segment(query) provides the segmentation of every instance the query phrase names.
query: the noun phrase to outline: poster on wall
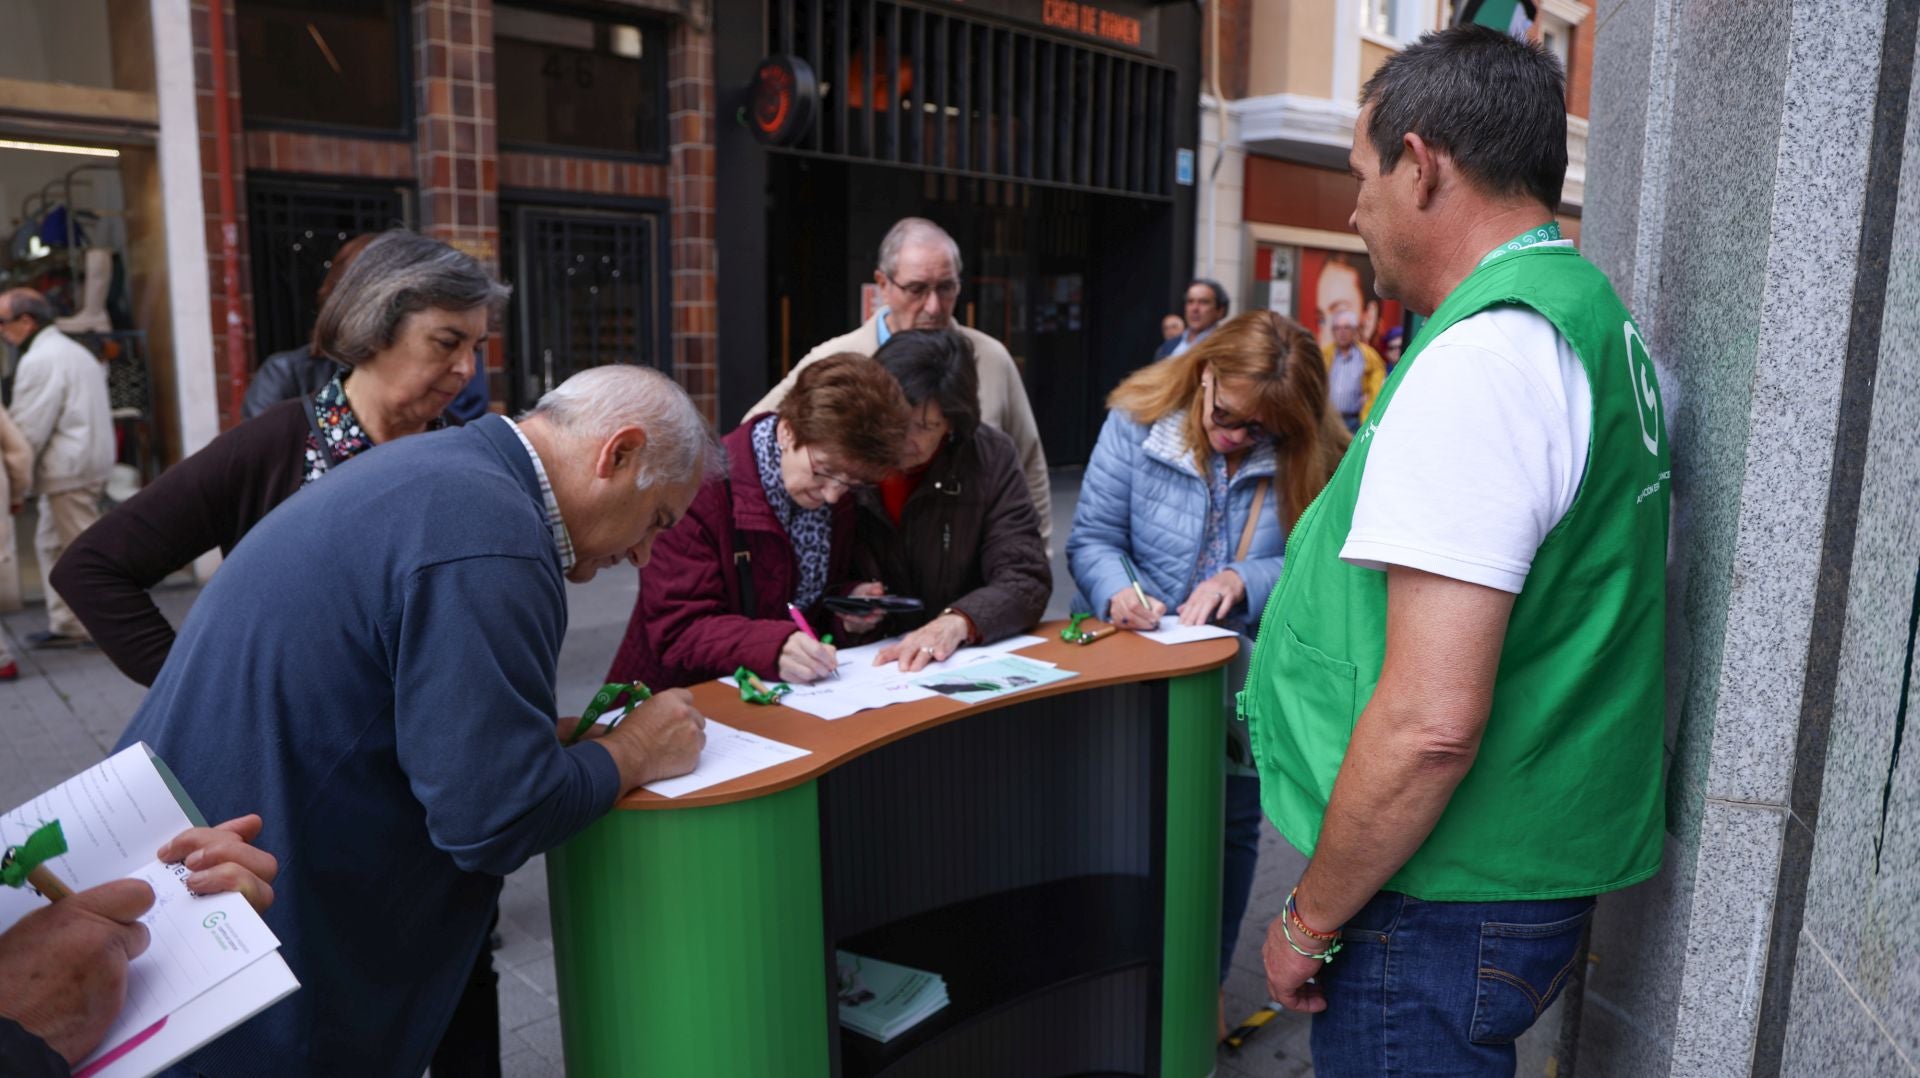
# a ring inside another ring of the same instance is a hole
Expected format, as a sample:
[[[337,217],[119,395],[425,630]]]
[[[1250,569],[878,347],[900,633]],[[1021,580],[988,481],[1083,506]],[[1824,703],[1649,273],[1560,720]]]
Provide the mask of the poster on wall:
[[[1387,333],[1401,324],[1404,309],[1397,300],[1381,300],[1374,291],[1374,270],[1365,254],[1300,247],[1295,281],[1293,317],[1309,330],[1323,346],[1332,342],[1331,315],[1343,309],[1359,314],[1361,339],[1378,350],[1384,350]]]

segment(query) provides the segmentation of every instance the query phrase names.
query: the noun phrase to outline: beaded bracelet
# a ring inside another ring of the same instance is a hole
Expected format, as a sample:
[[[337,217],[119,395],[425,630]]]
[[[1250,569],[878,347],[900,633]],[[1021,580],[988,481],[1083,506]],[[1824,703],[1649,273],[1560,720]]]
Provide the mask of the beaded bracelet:
[[[1327,943],[1340,937],[1340,929],[1327,933],[1322,933],[1310,927],[1298,913],[1296,900],[1297,886],[1288,895],[1285,904],[1285,913],[1293,926],[1311,939]]]
[[[1336,940],[1328,945],[1324,950],[1317,953],[1302,948],[1293,936],[1293,928],[1287,919],[1283,918],[1281,924],[1287,944],[1299,955],[1322,962],[1324,964],[1330,964],[1334,956],[1342,950],[1342,944]]]

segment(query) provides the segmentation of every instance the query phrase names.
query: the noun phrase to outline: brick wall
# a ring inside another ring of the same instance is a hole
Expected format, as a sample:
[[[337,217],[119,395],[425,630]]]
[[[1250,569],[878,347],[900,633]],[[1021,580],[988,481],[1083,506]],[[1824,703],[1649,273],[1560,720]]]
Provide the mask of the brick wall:
[[[717,419],[717,246],[714,219],[716,199],[714,138],[711,128],[715,100],[713,51],[711,37],[682,21],[673,27],[669,63],[670,217],[674,374],[710,421]]]
[[[1236,100],[1248,96],[1251,43],[1253,35],[1253,0],[1216,0],[1219,4],[1220,87],[1225,99]],[[1203,4],[1201,21],[1203,65],[1203,78],[1207,78],[1212,59],[1212,29],[1208,21],[1211,16]],[[1203,83],[1202,92],[1211,92],[1211,81]]]
[[[227,6],[229,80],[234,138],[240,317],[249,330],[247,348],[236,360],[244,369],[252,352],[250,268],[246,259],[245,181],[247,170],[413,182],[418,190],[419,229],[466,251],[498,271],[500,266],[499,192],[501,188],[668,200],[670,307],[673,373],[711,420],[717,409],[717,351],[714,151],[711,127],[715,100],[712,39],[696,22],[677,21],[669,27],[669,160],[658,164],[499,150],[495,105],[492,0],[412,0],[411,25],[415,128],[413,141],[241,128],[236,36],[230,1]],[[215,341],[222,428],[239,421],[229,413],[223,299],[206,0],[192,0]],[[505,380],[494,370],[494,399],[504,401]]]
[[[416,152],[421,231],[468,253],[497,272],[499,268],[497,149],[491,0],[415,0],[414,9]]]

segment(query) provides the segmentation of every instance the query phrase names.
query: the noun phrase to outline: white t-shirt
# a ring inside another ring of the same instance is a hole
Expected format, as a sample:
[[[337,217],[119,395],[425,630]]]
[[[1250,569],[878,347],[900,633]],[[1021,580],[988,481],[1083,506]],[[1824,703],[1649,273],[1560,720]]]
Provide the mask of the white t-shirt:
[[[1513,593],[1520,593],[1538,547],[1573,503],[1584,473],[1590,439],[1591,393],[1585,371],[1569,344],[1546,318],[1525,307],[1500,307],[1481,312],[1450,327],[1425,348],[1405,375],[1383,417],[1369,424],[1372,440],[1349,534],[1340,554],[1345,562],[1383,572],[1387,565],[1400,565]]]

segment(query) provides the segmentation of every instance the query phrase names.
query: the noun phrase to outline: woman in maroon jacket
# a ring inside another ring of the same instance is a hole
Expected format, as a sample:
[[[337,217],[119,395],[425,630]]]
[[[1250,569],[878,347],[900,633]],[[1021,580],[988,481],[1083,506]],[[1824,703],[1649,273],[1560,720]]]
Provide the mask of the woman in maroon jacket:
[[[708,478],[685,517],[656,541],[629,626],[610,670],[610,680],[642,682],[654,690],[685,686],[733,673],[739,666],[790,682],[813,682],[836,669],[836,651],[797,629],[786,608],[795,604],[818,631],[865,631],[879,619],[848,622],[829,615],[819,600],[845,590],[855,518],[849,492],[878,482],[895,469],[906,444],[909,408],[898,383],[879,363],[848,352],[805,366],[777,412],[753,417],[722,440],[729,459],[725,473]]]

